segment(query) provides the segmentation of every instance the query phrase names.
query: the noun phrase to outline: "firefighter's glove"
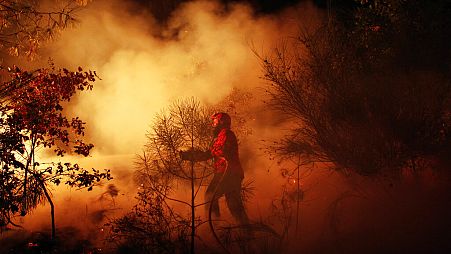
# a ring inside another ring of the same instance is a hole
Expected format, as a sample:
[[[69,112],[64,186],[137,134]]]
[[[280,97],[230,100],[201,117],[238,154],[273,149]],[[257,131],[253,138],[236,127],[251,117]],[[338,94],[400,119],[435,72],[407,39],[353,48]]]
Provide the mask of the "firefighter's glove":
[[[185,151],[181,151],[179,152],[181,160],[192,161],[202,161],[208,159],[206,156],[206,152],[204,152],[198,149],[192,149]]]
[[[192,160],[190,159],[192,156],[190,151],[179,151],[180,158],[183,160]]]

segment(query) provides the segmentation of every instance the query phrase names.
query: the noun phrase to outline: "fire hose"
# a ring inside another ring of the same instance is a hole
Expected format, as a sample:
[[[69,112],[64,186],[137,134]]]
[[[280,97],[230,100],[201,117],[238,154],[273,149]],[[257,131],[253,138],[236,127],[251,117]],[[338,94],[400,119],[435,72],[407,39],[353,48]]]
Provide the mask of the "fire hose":
[[[225,165],[225,168],[223,173],[217,185],[216,185],[212,195],[211,200],[207,201],[208,204],[209,202],[208,213],[208,224],[213,235],[213,236],[217,242],[225,252],[225,253],[230,254],[230,252],[224,244],[222,243],[217,234],[211,217],[212,211],[212,205],[214,200],[219,199],[219,197],[217,197],[220,184],[223,182],[229,168],[228,166],[229,166],[227,159],[223,157],[219,157],[220,160],[224,161]],[[264,231],[270,233],[278,238],[282,238],[281,237],[275,230],[268,226],[260,223],[258,224],[260,225],[256,225],[255,229]],[[197,161],[194,156],[188,156],[185,154],[181,153],[182,160],[188,160]]]
[[[230,254],[230,252],[224,245],[221,241],[216,233],[215,228],[214,228],[211,216],[212,212],[212,203],[216,198],[216,197],[220,184],[224,179],[227,173],[228,167],[228,162],[224,157],[220,157],[219,159],[224,161],[225,163],[225,169],[218,184],[216,186],[211,199],[209,202],[208,219],[210,229],[214,237],[217,242],[225,252],[225,253]],[[263,224],[261,224],[256,228],[258,229],[270,233],[275,236],[279,238],[280,238],[279,234],[271,228],[270,227]]]
[[[229,250],[223,245],[215,231],[212,220],[212,204],[215,199],[220,185],[224,179],[228,169],[228,161],[223,157],[221,157],[219,158],[225,162],[225,169],[218,184],[215,187],[211,200],[209,201],[208,220],[210,229],[215,239],[222,248],[226,253],[230,254]]]

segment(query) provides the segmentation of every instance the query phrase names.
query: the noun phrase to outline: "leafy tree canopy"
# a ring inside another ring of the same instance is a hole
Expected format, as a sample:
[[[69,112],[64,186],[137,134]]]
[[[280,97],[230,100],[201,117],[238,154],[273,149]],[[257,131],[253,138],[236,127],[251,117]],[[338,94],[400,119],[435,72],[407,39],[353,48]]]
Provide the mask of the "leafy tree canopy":
[[[16,67],[8,70],[11,80],[4,84],[5,90],[1,106],[0,129],[0,163],[1,167],[0,184],[0,202],[1,214],[0,221],[2,225],[12,223],[12,219],[20,210],[22,216],[44,201],[44,196],[53,205],[48,188],[52,185],[66,184],[72,187],[92,189],[93,185],[104,179],[111,179],[109,171],[101,172],[95,169],[85,170],[77,164],[48,162],[40,161],[37,153],[47,149],[53,151],[56,156],[63,156],[69,154],[89,155],[94,145],[83,142],[85,123],[77,117],[68,120],[63,109],[64,103],[69,101],[78,92],[92,89],[92,83],[97,77],[95,73],[90,71],[84,71],[80,68],[75,72],[64,69],[58,70],[52,67],[28,72]]]
[[[23,55],[31,58],[35,56],[37,50],[43,42],[54,37],[59,31],[76,22],[76,18],[75,13],[81,6],[85,6],[89,0],[54,0],[50,1],[50,5],[43,6],[43,1],[35,0],[0,0],[0,47],[10,54],[16,56]],[[51,5],[54,8],[46,8]]]

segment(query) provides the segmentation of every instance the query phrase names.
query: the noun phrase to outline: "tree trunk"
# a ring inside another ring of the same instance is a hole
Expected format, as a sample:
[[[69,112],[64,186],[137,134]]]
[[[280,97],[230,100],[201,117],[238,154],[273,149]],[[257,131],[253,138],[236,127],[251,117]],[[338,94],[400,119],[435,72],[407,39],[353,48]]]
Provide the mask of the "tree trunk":
[[[191,161],[191,216],[191,254],[194,254],[195,252],[195,208],[195,202],[194,175],[194,161]]]
[[[298,238],[299,234],[298,230],[299,224],[299,219],[300,201],[300,160],[301,160],[299,155],[299,159],[297,165],[297,184],[296,203],[296,226],[295,230],[296,236],[296,240],[300,240]]]
[[[195,182],[194,166],[195,162],[191,159],[191,252],[189,253],[194,254],[195,252],[195,191],[194,180]],[[192,109],[191,114],[191,149],[194,150],[194,113],[194,109]]]
[[[43,190],[48,202],[49,202],[51,209],[51,227],[52,225],[51,234],[51,240],[54,241],[56,236],[55,218],[54,210],[54,204],[49,193],[48,192],[44,184],[41,181],[41,186],[43,189]]]
[[[21,216],[25,216],[27,212],[28,208],[27,197],[27,190],[28,176],[28,172],[30,164],[33,162],[33,169],[34,167],[34,156],[35,140],[33,135],[31,135],[31,141],[32,143],[30,151],[30,156],[27,160],[27,162],[24,169],[25,173],[24,182],[24,187],[22,205]]]

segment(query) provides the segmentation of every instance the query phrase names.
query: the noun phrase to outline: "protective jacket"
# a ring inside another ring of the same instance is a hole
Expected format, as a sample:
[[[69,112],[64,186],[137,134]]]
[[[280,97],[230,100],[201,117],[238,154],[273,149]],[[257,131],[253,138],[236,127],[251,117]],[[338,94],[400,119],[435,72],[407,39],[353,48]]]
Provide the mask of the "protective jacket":
[[[242,224],[248,224],[249,220],[246,213],[241,196],[241,185],[244,175],[242,167],[239,159],[237,138],[231,129],[231,121],[230,116],[226,113],[217,113],[212,116],[215,137],[209,151],[203,151],[196,149],[192,149],[188,151],[180,151],[181,160],[198,161],[203,161],[213,158],[215,171],[213,178],[207,188],[205,195],[206,202],[210,204],[207,208],[218,217],[219,215],[219,205],[218,200],[221,196],[225,196],[227,205],[232,215]]]
[[[239,159],[238,146],[237,139],[234,133],[228,128],[222,128],[218,133],[213,143],[210,151],[212,156],[214,160],[214,166],[217,173],[224,173],[227,167],[228,172],[238,175],[242,179],[244,176],[243,170]]]

